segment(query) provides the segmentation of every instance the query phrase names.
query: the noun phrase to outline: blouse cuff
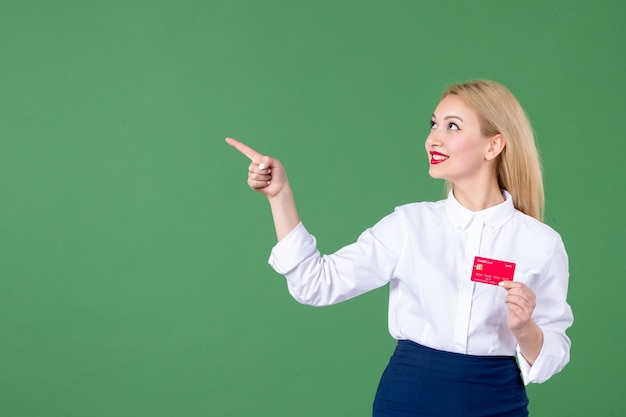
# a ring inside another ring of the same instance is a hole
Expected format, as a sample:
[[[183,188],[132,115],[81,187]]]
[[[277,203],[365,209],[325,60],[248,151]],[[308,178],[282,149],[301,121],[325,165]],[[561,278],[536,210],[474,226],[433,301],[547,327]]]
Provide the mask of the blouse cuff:
[[[292,231],[275,245],[272,249],[268,262],[274,269],[278,273],[284,275],[290,271],[316,250],[316,240],[307,230],[301,221]]]
[[[532,367],[526,360],[522,354],[519,345],[517,347],[517,354],[518,362],[524,385],[528,385],[531,382],[530,375]]]
[[[561,348],[554,338],[559,336],[552,335],[550,332],[544,332],[544,342],[541,350],[538,356],[532,366],[526,361],[521,352],[519,345],[517,347],[517,354],[518,362],[525,386],[531,383],[543,383],[553,375],[561,371],[565,365],[569,360],[569,352]]]

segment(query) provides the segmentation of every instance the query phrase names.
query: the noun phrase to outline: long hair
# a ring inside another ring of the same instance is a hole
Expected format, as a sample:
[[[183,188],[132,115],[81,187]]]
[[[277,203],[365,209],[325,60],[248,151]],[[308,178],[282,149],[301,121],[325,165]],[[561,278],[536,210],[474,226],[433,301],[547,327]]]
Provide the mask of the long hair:
[[[457,96],[476,113],[479,119],[483,136],[503,135],[506,141],[505,148],[498,157],[496,168],[499,186],[511,194],[515,208],[522,212],[543,222],[544,207],[545,203],[541,164],[533,130],[525,112],[513,94],[505,87],[497,82],[485,80],[478,80],[452,85],[446,90],[442,97],[452,94]]]

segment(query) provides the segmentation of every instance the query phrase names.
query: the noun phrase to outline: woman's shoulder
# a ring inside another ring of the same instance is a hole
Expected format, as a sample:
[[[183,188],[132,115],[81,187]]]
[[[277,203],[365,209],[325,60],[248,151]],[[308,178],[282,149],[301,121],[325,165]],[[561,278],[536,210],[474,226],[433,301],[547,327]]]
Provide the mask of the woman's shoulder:
[[[547,242],[552,241],[552,242],[561,240],[560,234],[553,228],[549,225],[516,209],[514,214],[513,219],[516,224],[516,228],[527,233],[535,238],[534,240]]]
[[[428,213],[436,214],[440,213],[445,207],[445,200],[438,201],[424,201],[407,203],[402,205],[396,206],[394,211],[409,214],[413,214],[417,213],[422,214],[430,214]]]
[[[378,234],[382,231],[393,232],[397,238],[399,232],[403,233],[435,227],[440,223],[445,206],[442,202],[422,201],[408,203],[395,206],[394,210],[379,220],[373,228]]]
[[[436,226],[440,221],[445,211],[445,200],[440,201],[424,201],[408,203],[396,206],[393,212],[387,216],[405,225],[414,225],[419,224],[432,226]]]

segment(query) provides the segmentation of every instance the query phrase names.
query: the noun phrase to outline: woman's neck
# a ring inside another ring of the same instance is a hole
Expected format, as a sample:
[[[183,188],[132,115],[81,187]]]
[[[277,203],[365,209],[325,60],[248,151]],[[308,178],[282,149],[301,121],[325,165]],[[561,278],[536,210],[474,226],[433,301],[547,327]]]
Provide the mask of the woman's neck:
[[[455,199],[466,208],[474,212],[482,210],[498,205],[505,201],[503,194],[498,185],[497,182],[484,186],[476,186],[472,187],[466,186],[464,187],[453,184],[452,189]]]

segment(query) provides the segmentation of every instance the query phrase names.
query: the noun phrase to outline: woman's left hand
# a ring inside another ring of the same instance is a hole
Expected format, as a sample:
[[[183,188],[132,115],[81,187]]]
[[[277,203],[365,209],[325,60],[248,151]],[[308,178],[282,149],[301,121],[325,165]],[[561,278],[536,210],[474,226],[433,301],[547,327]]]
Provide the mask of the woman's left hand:
[[[507,303],[509,311],[508,322],[508,327],[515,333],[523,330],[529,322],[532,322],[531,317],[536,305],[536,294],[527,286],[520,282],[504,280],[498,284],[507,291],[507,295],[504,301]]]

